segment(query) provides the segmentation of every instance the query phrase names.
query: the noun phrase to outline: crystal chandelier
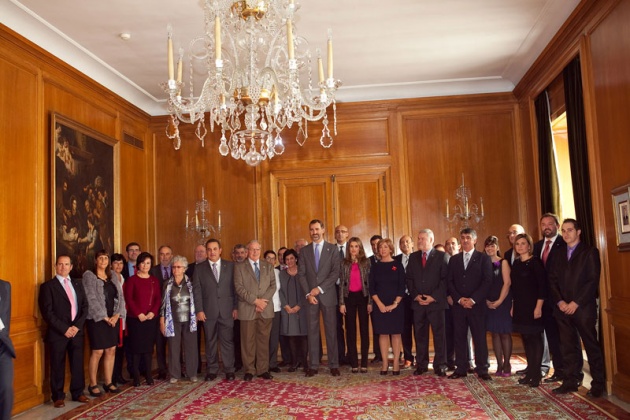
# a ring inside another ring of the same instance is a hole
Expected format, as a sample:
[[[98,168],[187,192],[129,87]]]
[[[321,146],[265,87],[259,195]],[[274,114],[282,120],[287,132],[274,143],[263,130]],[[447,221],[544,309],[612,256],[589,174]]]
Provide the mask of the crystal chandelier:
[[[216,227],[212,225],[205,214],[210,213],[210,207],[209,203],[205,197],[205,191],[203,187],[202,188],[201,200],[196,202],[195,207],[194,219],[190,221],[190,214],[188,210],[186,210],[185,230],[187,235],[197,238],[200,244],[205,244],[205,240],[210,237],[211,234],[216,234],[220,236],[222,227],[221,222],[221,211],[218,211],[218,222]]]
[[[460,229],[470,227],[474,227],[470,224],[478,225],[484,220],[484,213],[483,198],[480,196],[480,206],[470,203],[471,195],[471,191],[469,187],[465,186],[464,177],[462,173],[462,183],[455,191],[456,204],[453,208],[453,213],[451,216],[449,205],[449,199],[446,200],[446,212],[445,217],[449,223],[460,223]]]
[[[294,27],[299,4],[292,0],[204,0],[204,35],[191,41],[187,59],[189,66],[188,87],[183,81],[183,49],[179,50],[179,60],[175,69],[170,24],[168,30],[168,81],[162,85],[168,95],[168,110],[171,116],[165,132],[173,142],[176,150],[180,149],[179,121],[196,124],[196,135],[203,145],[207,131],[205,119],[207,111],[211,132],[217,125],[221,132],[219,151],[222,155],[244,160],[251,166],[256,166],[264,160],[282,154],[285,148],[280,134],[282,130],[296,124],[298,128],[296,140],[301,147],[307,138],[308,121],[322,121],[323,127],[320,141],[321,147],[328,148],[333,144],[326,108],[333,104],[333,131],[336,136],[336,108],[335,93],[341,82],[333,77],[332,34],[328,31],[327,56],[327,77],[325,77],[323,61],[319,50],[312,56],[306,39],[295,34]],[[201,72],[206,78],[199,91],[195,86],[195,76]],[[313,82],[312,67],[316,59],[318,82]]]

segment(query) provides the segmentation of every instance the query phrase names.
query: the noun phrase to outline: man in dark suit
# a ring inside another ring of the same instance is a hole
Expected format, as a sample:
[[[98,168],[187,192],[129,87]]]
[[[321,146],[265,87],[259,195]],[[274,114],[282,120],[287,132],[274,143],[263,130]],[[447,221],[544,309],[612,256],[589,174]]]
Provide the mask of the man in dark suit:
[[[433,367],[435,374],[442,377],[446,376],[446,348],[445,325],[445,312],[448,304],[446,299],[447,293],[446,279],[448,270],[448,259],[445,253],[433,249],[434,233],[429,229],[423,229],[419,231],[417,243],[418,251],[411,254],[406,270],[407,288],[412,299],[416,344],[416,357],[417,367],[413,375],[420,375],[428,371],[429,353],[429,325],[433,333],[433,337],[435,353]]]
[[[10,419],[12,410],[14,397],[13,390],[13,379],[14,375],[13,360],[16,356],[14,347],[10,338],[11,304],[11,284],[0,279],[0,419]]]
[[[413,298],[410,294],[409,288],[407,286],[402,301],[404,312],[404,322],[403,333],[401,334],[403,353],[405,360],[400,362],[403,369],[408,369],[412,367],[414,362],[414,357],[412,351],[413,345],[414,317],[414,313],[412,309],[413,303]],[[409,235],[402,235],[399,241],[399,246],[401,253],[394,258],[400,262],[406,271],[410,257],[414,251],[414,243],[412,239]]]
[[[553,362],[554,372],[552,376],[544,380],[545,383],[551,383],[563,380],[562,370],[564,366],[560,346],[560,341],[558,329],[556,321],[553,315],[554,304],[551,299],[545,299],[542,310],[542,316],[544,324],[544,344],[546,348],[546,354],[551,354],[550,360],[546,364],[543,356],[543,366],[541,367],[543,371],[548,370],[551,364],[551,359]],[[553,264],[565,243],[558,231],[560,227],[559,217],[552,213],[545,213],[540,220],[540,227],[543,235],[543,239],[535,243],[534,248],[533,255],[540,257],[548,274],[552,270]]]
[[[520,234],[525,233],[524,227],[518,224],[514,224],[510,226],[508,231],[507,238],[509,240],[511,248],[506,251],[504,255],[504,259],[506,259],[511,267],[516,257],[516,255],[513,248],[516,236]]]
[[[309,367],[306,372],[306,377],[312,377],[318,373],[320,357],[319,343],[320,335],[320,311],[323,318],[326,337],[327,354],[330,371],[332,376],[340,376],[339,366],[336,327],[336,315],[337,295],[335,289],[339,276],[340,260],[338,251],[333,244],[324,241],[325,228],[321,220],[315,219],[309,223],[309,229],[312,242],[301,250],[298,269],[298,279],[302,289],[307,292],[307,315],[308,333]]]
[[[127,257],[126,255],[127,263],[123,267],[122,276],[127,279],[136,273],[136,260],[141,251],[141,246],[136,242],[129,242],[126,247],[126,251]]]
[[[85,386],[84,375],[84,324],[88,311],[88,304],[84,289],[81,283],[69,277],[72,266],[70,256],[60,255],[55,262],[56,276],[40,286],[39,301],[39,307],[43,318],[48,325],[45,340],[48,344],[51,370],[50,375],[50,382],[51,396],[56,408],[65,407],[64,385],[66,353],[69,359],[71,376],[70,391],[74,401],[85,402],[89,401],[83,392]]]
[[[552,391],[558,395],[577,391],[582,378],[581,364],[582,360],[582,348],[579,342],[580,337],[586,351],[592,379],[591,388],[586,395],[598,398],[605,393],[605,370],[603,357],[596,329],[598,314],[597,301],[601,268],[599,253],[597,249],[580,241],[581,229],[579,223],[574,219],[565,219],[561,227],[562,236],[566,244],[561,247],[548,278],[550,287],[552,301],[555,305],[554,314],[557,321],[564,364],[562,385]]]
[[[377,264],[380,258],[377,249],[379,241],[383,239],[381,235],[373,235],[370,239],[370,244],[372,249],[373,255],[369,257],[370,262],[372,267]],[[374,357],[371,363],[375,363],[374,364],[382,362],[380,347],[379,339],[379,335],[373,333],[373,347]],[[372,314],[369,315],[372,317]]]
[[[245,261],[237,264],[234,269],[234,286],[238,301],[238,317],[241,323],[241,354],[245,373],[244,380],[251,381],[255,375],[263,379],[269,380],[273,378],[269,371],[269,345],[271,329],[274,316],[274,306],[272,300],[276,287],[275,268],[261,257],[261,245],[257,240],[251,240],[247,246],[248,256]]]
[[[488,351],[486,339],[485,319],[486,297],[492,281],[493,272],[491,260],[489,256],[476,250],[477,232],[471,228],[464,228],[460,233],[462,252],[451,257],[448,266],[448,291],[454,302],[452,309],[455,329],[456,370],[448,379],[456,379],[466,376],[468,362],[467,331],[470,327],[475,350],[476,373],[482,380],[491,380],[488,371]]]
[[[158,254],[160,262],[151,268],[150,274],[161,281],[161,290],[164,290],[166,284],[172,273],[171,265],[173,256],[172,248],[167,245],[161,245],[158,251]],[[156,323],[158,330],[156,337],[156,356],[158,367],[158,379],[166,379],[168,372],[166,358],[166,349],[167,341],[166,339],[159,329],[159,323]],[[187,373],[192,377],[194,373]]]
[[[221,348],[222,359],[227,380],[235,380],[233,325],[237,315],[237,303],[233,281],[234,263],[221,258],[222,248],[218,239],[209,239],[206,243],[207,261],[197,265],[193,275],[193,291],[197,316],[197,320],[203,322],[205,340],[206,372],[205,379],[209,381],[217,378],[219,366],[217,351],[217,341]]]

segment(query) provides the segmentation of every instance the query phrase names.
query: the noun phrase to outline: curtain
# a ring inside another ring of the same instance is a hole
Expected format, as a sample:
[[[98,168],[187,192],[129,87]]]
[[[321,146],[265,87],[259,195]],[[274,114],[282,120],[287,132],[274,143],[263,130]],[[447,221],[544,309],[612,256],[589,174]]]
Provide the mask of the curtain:
[[[578,55],[563,71],[569,148],[569,155],[574,196],[574,202],[577,220],[581,223],[581,240],[590,245],[594,245],[594,227],[592,215],[592,204],[588,157],[586,129],[584,111],[582,83],[580,60]]]
[[[549,99],[547,90],[545,90],[535,99],[535,109],[537,124],[538,152],[539,156],[539,180],[541,196],[541,214],[549,212],[559,214],[560,206],[560,201],[558,175],[556,165],[550,116]]]

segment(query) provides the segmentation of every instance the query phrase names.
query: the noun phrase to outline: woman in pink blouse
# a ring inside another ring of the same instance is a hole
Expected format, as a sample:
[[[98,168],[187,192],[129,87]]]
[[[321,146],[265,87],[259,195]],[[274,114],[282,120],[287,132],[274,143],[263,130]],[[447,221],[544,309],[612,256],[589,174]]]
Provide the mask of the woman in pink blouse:
[[[124,284],[124,293],[127,306],[127,325],[130,349],[133,356],[132,369],[134,386],[140,386],[140,375],[139,368],[140,360],[144,358],[144,365],[148,368],[145,374],[147,386],[154,383],[151,374],[151,364],[153,349],[158,329],[158,317],[161,304],[161,295],[160,280],[148,273],[153,265],[153,256],[147,252],[143,252],[138,256],[136,265],[137,271],[136,275],[130,277]]]
[[[341,313],[345,315],[346,335],[346,341],[348,348],[348,357],[353,373],[359,372],[356,342],[356,321],[358,316],[361,341],[361,373],[367,373],[367,368],[369,345],[368,315],[372,309],[372,305],[368,283],[370,268],[370,262],[365,253],[361,240],[355,236],[348,240],[348,250],[347,257],[341,262],[339,304]]]

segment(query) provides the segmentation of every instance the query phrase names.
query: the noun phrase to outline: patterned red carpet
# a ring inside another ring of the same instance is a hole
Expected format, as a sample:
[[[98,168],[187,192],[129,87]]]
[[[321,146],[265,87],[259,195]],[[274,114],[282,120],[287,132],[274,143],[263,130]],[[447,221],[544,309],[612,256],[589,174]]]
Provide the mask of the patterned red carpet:
[[[370,420],[443,419],[601,419],[618,418],[600,404],[596,405],[583,393],[558,396],[551,393],[552,385],[531,388],[517,384],[517,377],[497,378],[489,382],[480,381],[473,374],[464,379],[450,380],[438,377],[431,372],[420,376],[413,376],[411,371],[405,371],[399,376],[380,376],[377,368],[366,374],[353,374],[345,368],[340,377],[331,377],[325,367],[315,378],[305,378],[302,373],[280,373],[271,381],[255,378],[253,382],[216,380],[212,382],[192,383],[186,380],[171,385],[166,381],[156,381],[156,385],[126,388],[120,395],[106,399],[93,401],[88,409],[81,412],[67,413],[63,418],[100,419],[257,419],[347,419]],[[521,360],[514,359],[513,369],[524,367]]]

